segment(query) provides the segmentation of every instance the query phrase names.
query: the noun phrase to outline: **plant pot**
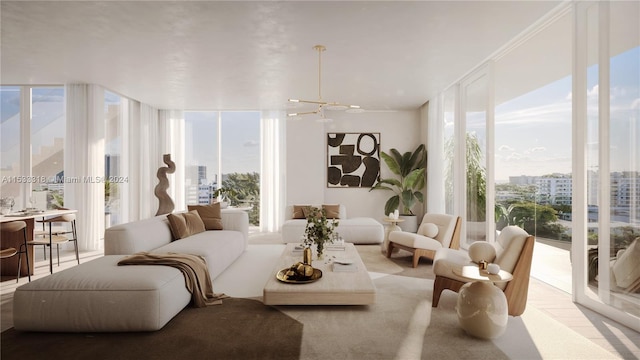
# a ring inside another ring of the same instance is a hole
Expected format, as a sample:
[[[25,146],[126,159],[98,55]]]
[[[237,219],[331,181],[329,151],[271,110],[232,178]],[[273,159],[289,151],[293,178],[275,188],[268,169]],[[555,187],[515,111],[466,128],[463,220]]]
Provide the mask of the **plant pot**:
[[[398,223],[398,225],[402,230],[403,231],[407,232],[416,233],[418,228],[417,217],[416,215],[399,215],[399,218],[405,220],[403,221]]]

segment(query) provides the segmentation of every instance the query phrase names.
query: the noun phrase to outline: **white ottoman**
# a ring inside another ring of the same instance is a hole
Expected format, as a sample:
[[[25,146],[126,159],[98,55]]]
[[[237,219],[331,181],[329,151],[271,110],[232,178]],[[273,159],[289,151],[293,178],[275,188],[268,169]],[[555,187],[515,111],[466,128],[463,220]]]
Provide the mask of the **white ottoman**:
[[[344,239],[347,242],[355,244],[382,244],[384,237],[384,226],[373,218],[363,217],[358,218],[338,219],[339,224],[336,230]],[[299,243],[304,234],[307,222],[305,219],[293,219],[285,221],[282,227],[282,234],[283,242],[288,243]]]
[[[97,332],[152,331],[159,330],[190,302],[191,295],[186,288],[183,274],[177,269],[167,266],[136,265],[130,266],[117,266],[117,262],[125,256],[111,254],[28,283],[16,289],[13,302],[14,326],[16,330],[62,332]]]

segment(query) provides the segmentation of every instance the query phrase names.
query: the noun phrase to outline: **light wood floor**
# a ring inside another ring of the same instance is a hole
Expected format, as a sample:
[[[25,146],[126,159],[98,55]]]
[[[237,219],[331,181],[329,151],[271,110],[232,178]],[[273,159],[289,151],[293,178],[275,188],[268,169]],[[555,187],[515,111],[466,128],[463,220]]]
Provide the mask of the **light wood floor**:
[[[534,307],[620,358],[627,359],[640,359],[640,333],[633,330],[588,309],[572,302],[568,293],[532,277],[529,290],[528,304]],[[27,278],[21,278],[18,284],[13,280],[3,280],[0,285],[0,301],[1,331],[12,327],[13,292],[19,286],[28,282]],[[36,252],[35,274],[32,279],[40,278],[49,275],[48,262],[42,258],[42,249]],[[61,255],[61,263],[59,268],[56,264],[54,254],[54,272],[77,265],[72,251],[63,251]],[[103,255],[99,252],[82,252],[81,257],[81,262],[86,262]],[[267,243],[274,239],[267,237],[258,237],[254,243]]]

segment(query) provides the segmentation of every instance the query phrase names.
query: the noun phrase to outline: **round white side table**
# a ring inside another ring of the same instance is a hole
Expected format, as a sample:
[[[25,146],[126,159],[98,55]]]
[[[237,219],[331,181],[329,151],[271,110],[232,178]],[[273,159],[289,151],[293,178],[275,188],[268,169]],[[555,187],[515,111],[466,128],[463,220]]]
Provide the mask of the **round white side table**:
[[[492,339],[501,336],[506,329],[508,318],[508,306],[506,297],[501,289],[495,286],[494,283],[510,281],[513,277],[509,272],[502,270],[497,274],[490,274],[485,270],[480,270],[478,266],[469,265],[459,269],[453,269],[454,273],[471,281],[460,288],[456,308],[460,326],[470,335],[484,339]]]
[[[403,231],[397,224],[404,221],[404,219],[394,219],[386,217],[382,220],[388,223],[385,227],[385,231],[384,240],[381,246],[381,253],[386,254],[389,242],[388,238],[391,231]],[[394,253],[399,251],[399,248],[394,248],[392,252]]]

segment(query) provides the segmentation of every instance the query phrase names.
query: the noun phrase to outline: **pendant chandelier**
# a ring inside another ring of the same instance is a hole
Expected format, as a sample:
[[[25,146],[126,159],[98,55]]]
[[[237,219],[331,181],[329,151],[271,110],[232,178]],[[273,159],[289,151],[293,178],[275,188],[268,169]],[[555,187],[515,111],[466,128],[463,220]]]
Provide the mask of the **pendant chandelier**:
[[[288,99],[289,102],[294,103],[302,103],[315,104],[318,106],[316,110],[312,111],[290,113],[286,115],[290,117],[314,114],[319,114],[321,119],[325,119],[324,110],[346,110],[350,112],[360,112],[360,106],[356,105],[349,105],[341,104],[338,102],[327,102],[322,99],[322,87],[321,89],[322,81],[322,54],[327,48],[323,45],[316,45],[312,48],[318,52],[318,100]]]

